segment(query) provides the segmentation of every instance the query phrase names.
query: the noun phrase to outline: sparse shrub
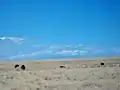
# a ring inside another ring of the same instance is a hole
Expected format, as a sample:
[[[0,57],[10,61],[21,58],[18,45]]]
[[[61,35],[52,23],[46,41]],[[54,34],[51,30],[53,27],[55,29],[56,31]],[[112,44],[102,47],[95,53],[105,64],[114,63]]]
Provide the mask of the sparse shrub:
[[[33,74],[36,75],[36,73]]]
[[[67,76],[67,80],[70,80],[70,77]]]
[[[45,76],[44,79],[47,80],[52,80],[52,78],[47,76]]]
[[[116,68],[119,68],[120,66],[119,64],[116,64]]]
[[[78,86],[77,90],[81,90],[80,86],[79,88]]]
[[[58,79],[61,79],[61,77],[58,77]]]
[[[13,79],[14,77],[13,76],[9,77],[11,76],[6,76],[6,79]]]
[[[112,76],[112,79],[115,79],[116,77],[117,76]]]
[[[16,71],[20,71],[19,67],[18,69],[17,67]]]
[[[45,77],[45,80],[48,80],[48,77]]]
[[[113,64],[108,64],[108,67],[113,67]]]
[[[76,81],[76,78],[72,79],[75,81]]]
[[[95,87],[99,88],[104,87],[100,84],[92,83],[85,83],[81,86],[84,88],[89,88],[87,87],[95,88]]]
[[[37,83],[39,86],[43,84],[40,82]]]
[[[34,80],[37,81],[39,81],[39,79]]]
[[[99,77],[99,79],[105,79],[103,77]]]
[[[101,66],[98,64],[94,64],[90,67],[93,68],[99,68]]]
[[[32,74],[32,72],[29,72],[29,74]]]
[[[47,88],[49,86],[45,85],[44,84],[44,88]]]
[[[11,75],[10,79],[14,79],[13,75],[12,77]]]
[[[84,68],[88,68],[87,64],[82,64],[81,67]]]
[[[72,66],[67,66],[66,68],[68,69],[72,69]]]
[[[100,68],[100,65],[97,65],[97,68]]]
[[[31,81],[29,82],[33,84],[34,82],[35,81]]]
[[[40,88],[36,88],[36,90],[42,90]]]
[[[76,68],[80,68],[80,65],[77,65]]]
[[[120,90],[120,85],[118,83],[117,88],[117,90]]]
[[[92,66],[91,64],[90,68],[94,68],[93,64]]]
[[[48,79],[51,80],[53,79],[49,77]]]
[[[11,90],[17,90],[17,88],[11,88]]]
[[[46,80],[51,80],[51,78],[46,76],[45,79]]]

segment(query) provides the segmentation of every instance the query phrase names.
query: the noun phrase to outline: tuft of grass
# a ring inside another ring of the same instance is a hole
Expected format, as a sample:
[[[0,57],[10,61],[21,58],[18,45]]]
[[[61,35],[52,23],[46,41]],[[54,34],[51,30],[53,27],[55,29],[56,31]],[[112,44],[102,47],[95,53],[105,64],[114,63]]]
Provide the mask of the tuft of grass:
[[[59,79],[61,79],[60,75],[58,78]]]
[[[35,81],[39,81],[38,77]]]
[[[36,90],[42,90],[40,88],[36,88]]]
[[[45,78],[43,79],[48,80],[52,80],[52,78],[45,76]]]
[[[81,90],[80,86],[79,88],[78,86],[77,90]]]
[[[70,77],[67,76],[67,80],[70,80]]]
[[[49,77],[48,79],[51,80],[53,79]]]
[[[72,79],[75,81],[76,81],[76,78]]]
[[[30,76],[32,73],[33,72],[29,72]]]
[[[46,85],[44,85],[44,88],[48,88],[48,86]]]
[[[48,80],[48,77],[46,75],[45,80]]]
[[[17,90],[17,88],[11,88],[11,90]]]

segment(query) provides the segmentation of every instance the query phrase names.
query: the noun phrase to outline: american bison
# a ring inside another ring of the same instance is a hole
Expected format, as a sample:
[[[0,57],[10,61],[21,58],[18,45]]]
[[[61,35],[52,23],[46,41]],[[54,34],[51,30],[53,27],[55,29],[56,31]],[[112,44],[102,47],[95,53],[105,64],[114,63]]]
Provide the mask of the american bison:
[[[17,64],[13,67],[16,68],[20,66]]]
[[[65,68],[65,66],[61,65],[60,68]]]
[[[102,62],[99,64],[102,66],[104,66],[104,63]]]
[[[25,67],[25,65],[21,65],[21,69],[23,70],[27,69]]]

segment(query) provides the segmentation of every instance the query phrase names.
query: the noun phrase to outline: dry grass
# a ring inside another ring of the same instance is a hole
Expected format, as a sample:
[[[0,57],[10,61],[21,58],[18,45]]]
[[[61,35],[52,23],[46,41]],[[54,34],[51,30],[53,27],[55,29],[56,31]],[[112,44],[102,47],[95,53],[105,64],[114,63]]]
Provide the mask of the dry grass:
[[[26,71],[22,71],[22,70],[18,68],[16,70],[12,64],[7,65],[7,63],[1,63],[0,66],[0,90],[42,90],[120,90],[120,67],[119,63],[114,62],[114,59],[112,63],[110,61],[106,61],[104,66],[102,68],[100,65],[101,60],[99,61],[80,61],[76,60],[72,61],[72,60],[70,61],[57,61],[47,62],[47,61],[40,63],[31,62],[27,62],[24,64],[28,66],[27,67]],[[65,68],[60,68],[60,65],[65,65]]]

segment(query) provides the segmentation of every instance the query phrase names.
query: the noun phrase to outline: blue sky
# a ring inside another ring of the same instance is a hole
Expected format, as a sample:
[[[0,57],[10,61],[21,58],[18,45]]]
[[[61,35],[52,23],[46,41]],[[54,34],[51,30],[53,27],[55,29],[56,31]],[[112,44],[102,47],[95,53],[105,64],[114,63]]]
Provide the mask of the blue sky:
[[[0,59],[33,59],[48,58],[52,58],[79,57],[88,57],[111,56],[119,56],[120,54],[120,19],[120,1],[118,0],[0,0],[0,48],[2,52],[0,54]],[[51,49],[50,47],[55,47]],[[79,51],[74,51],[77,50]]]

